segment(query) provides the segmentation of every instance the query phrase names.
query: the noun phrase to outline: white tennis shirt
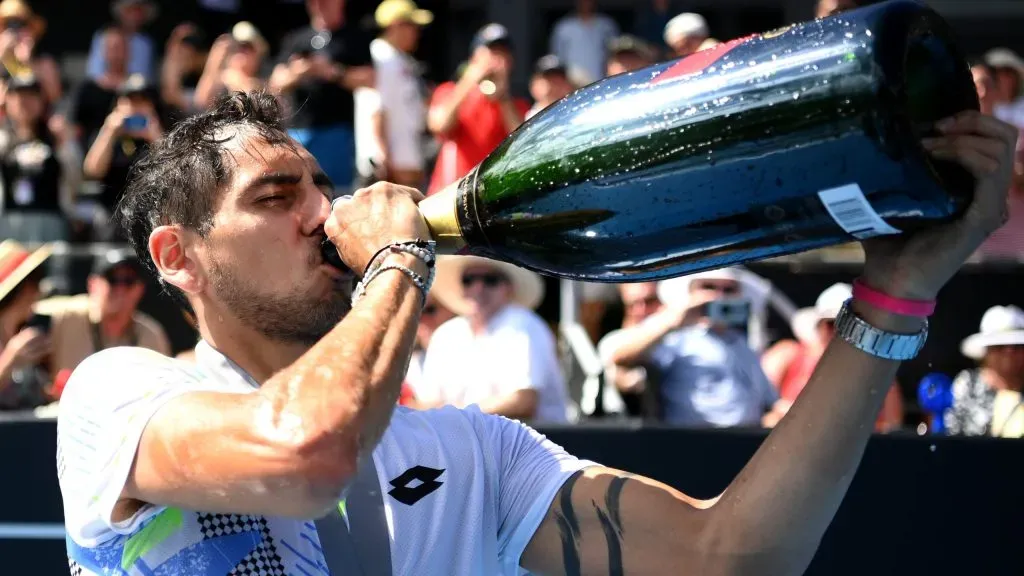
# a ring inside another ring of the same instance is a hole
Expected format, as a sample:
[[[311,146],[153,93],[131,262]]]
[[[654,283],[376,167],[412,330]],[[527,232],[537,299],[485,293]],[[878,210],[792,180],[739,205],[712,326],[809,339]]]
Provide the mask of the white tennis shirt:
[[[197,390],[249,394],[256,389],[238,367],[206,343],[199,344],[194,365],[139,348],[112,348],[91,356],[75,370],[62,396],[58,416],[57,466],[64,507],[69,561],[72,575],[108,574],[186,576],[267,575],[330,576],[322,549],[332,543],[320,541],[313,520],[240,515],[148,505],[124,522],[112,522],[111,515],[129,473],[142,432],[151,416],[171,398]],[[393,574],[518,575],[521,555],[562,483],[573,473],[594,463],[577,459],[530,428],[512,420],[482,414],[476,407],[418,412],[398,407],[372,459],[382,494],[388,541],[382,550],[389,550]]]

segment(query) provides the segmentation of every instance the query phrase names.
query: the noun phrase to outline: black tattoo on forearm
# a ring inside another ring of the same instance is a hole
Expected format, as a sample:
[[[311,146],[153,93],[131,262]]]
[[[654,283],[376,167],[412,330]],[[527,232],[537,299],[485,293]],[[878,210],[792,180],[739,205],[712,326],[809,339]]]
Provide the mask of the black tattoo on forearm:
[[[559,510],[554,514],[559,528],[562,543],[564,568],[566,576],[581,576],[581,565],[579,553],[579,544],[580,532],[579,523],[572,502],[572,492],[574,485],[581,475],[583,471],[577,471],[567,480],[561,489],[560,494]]]

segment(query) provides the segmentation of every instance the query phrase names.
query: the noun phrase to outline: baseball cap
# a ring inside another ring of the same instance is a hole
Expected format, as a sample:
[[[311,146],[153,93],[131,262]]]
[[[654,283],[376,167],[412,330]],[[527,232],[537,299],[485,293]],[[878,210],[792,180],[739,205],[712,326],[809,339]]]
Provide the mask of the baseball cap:
[[[135,252],[129,249],[112,249],[96,257],[93,263],[92,272],[93,275],[102,276],[119,266],[124,265],[130,266],[135,272],[141,275],[142,271],[142,266]]]
[[[567,73],[567,68],[558,56],[551,54],[542,57],[538,60],[535,66],[535,73],[541,75],[551,73],[560,73],[564,75]]]
[[[497,44],[511,46],[511,36],[506,27],[497,23],[491,23],[480,29],[475,35],[471,46],[471,50],[475,50],[482,46],[491,46]]]
[[[376,23],[380,28],[387,28],[396,22],[403,21],[411,22],[422,27],[432,22],[434,17],[431,11],[421,9],[413,2],[409,0],[384,0],[377,8],[374,15]]]
[[[671,19],[666,25],[663,32],[663,38],[667,44],[676,38],[691,37],[709,37],[709,31],[707,23],[702,15],[695,13],[682,13]]]

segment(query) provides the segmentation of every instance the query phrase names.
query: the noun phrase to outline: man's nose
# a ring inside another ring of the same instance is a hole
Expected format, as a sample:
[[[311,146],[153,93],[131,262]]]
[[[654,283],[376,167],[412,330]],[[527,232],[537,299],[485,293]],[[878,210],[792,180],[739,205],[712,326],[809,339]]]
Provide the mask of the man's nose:
[[[310,216],[303,226],[304,231],[307,235],[311,235],[319,229],[322,229],[332,212],[331,205],[331,200],[317,189],[315,198],[308,212]]]

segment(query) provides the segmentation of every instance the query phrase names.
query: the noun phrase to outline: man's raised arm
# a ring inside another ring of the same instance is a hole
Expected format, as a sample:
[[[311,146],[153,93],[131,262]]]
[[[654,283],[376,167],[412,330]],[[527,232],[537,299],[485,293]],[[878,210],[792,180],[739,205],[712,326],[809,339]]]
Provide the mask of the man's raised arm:
[[[774,576],[802,573],[809,564],[854,475],[899,363],[869,354],[837,337],[827,350],[803,392],[789,412],[721,496],[708,501],[695,500],[667,486],[617,470],[593,468],[579,472],[563,485],[521,559],[522,566],[538,574],[690,574],[711,575],[762,574]],[[983,240],[1004,222],[1017,130],[1011,126],[976,112],[965,112],[937,126],[943,135],[923,142],[934,158],[959,162],[977,177],[975,200],[960,221],[914,235],[879,237],[864,242],[866,258],[862,281],[874,289],[908,300],[931,300]],[[878,330],[900,334],[914,334],[925,328],[924,318],[897,315],[854,300],[851,312]]]

